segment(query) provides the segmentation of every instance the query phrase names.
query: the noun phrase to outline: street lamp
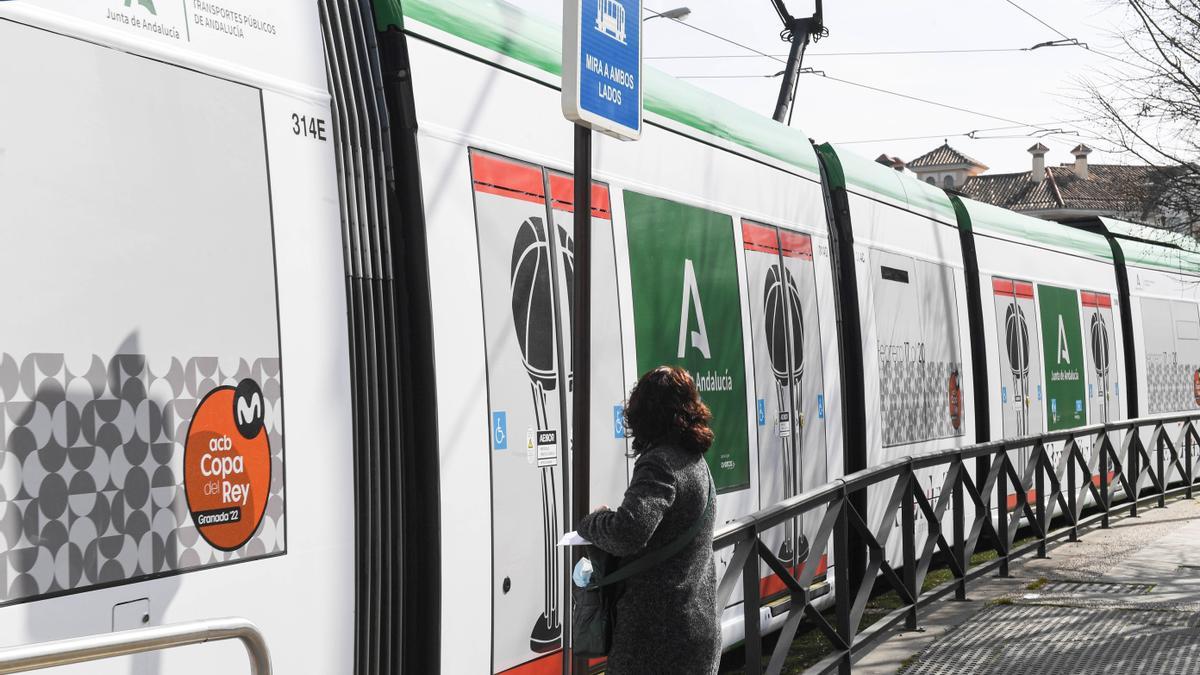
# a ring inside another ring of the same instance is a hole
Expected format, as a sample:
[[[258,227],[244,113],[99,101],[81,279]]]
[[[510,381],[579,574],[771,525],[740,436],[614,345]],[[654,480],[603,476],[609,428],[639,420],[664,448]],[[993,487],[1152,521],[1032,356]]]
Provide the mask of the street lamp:
[[[643,19],[643,22],[656,18],[666,18],[681,21],[687,18],[691,14],[691,10],[685,6],[672,9],[661,13],[657,13]]]

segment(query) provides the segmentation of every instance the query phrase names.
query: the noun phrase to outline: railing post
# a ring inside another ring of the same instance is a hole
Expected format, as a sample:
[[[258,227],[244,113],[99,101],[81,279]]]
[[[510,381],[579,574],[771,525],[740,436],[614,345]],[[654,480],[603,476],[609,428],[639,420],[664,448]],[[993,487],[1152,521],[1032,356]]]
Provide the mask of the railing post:
[[[953,553],[962,571],[956,582],[955,600],[966,600],[966,577],[969,561],[965,553],[965,540],[964,483],[967,479],[967,469],[960,453],[957,463],[958,470],[952,497],[953,519]]]
[[[745,629],[744,651],[745,655],[745,672],[749,675],[759,675],[762,671],[762,635],[759,584],[759,556],[752,552],[746,559],[742,569],[743,605],[743,617]],[[751,529],[751,546],[758,538],[757,526]]]
[[[1193,428],[1192,421],[1188,420],[1185,424],[1184,442],[1185,462],[1186,498],[1193,499],[1193,480],[1194,476],[1192,452],[1192,444]]]
[[[1158,508],[1165,508],[1166,504],[1165,501],[1168,482],[1165,474],[1164,453],[1164,449],[1166,433],[1164,428],[1163,433],[1159,434],[1156,451],[1157,473],[1160,487],[1158,499]]]
[[[1007,489],[1008,479],[1007,472],[1002,467],[995,484],[997,510],[998,514],[997,521],[997,546],[999,557],[999,577],[1009,578],[1009,549],[1008,526],[1009,520],[1007,504],[1008,500]],[[1000,451],[1003,455],[1001,462],[1008,463],[1008,450],[1006,446]]]
[[[1035,513],[1039,530],[1039,538],[1037,550],[1037,558],[1047,558],[1047,524],[1045,504],[1045,483],[1044,468],[1048,463],[1044,444],[1040,440],[1035,446],[1035,464],[1034,468],[1035,476]]]
[[[906,486],[903,492],[904,496],[901,503],[902,550],[903,562],[903,583],[913,598],[913,602],[907,611],[905,625],[908,630],[914,630],[918,629],[917,616],[917,605],[916,601],[918,594],[916,579],[915,531],[916,523],[915,516],[914,491],[920,487],[915,485],[915,479],[910,461],[900,479],[905,481]]]
[[[1130,516],[1134,518],[1138,517],[1138,498],[1140,490],[1140,478],[1138,446],[1140,445],[1140,428],[1134,425],[1130,431],[1134,436],[1128,446],[1127,469],[1128,482],[1134,494],[1128,495],[1131,499]]]
[[[852,666],[852,650],[856,630],[851,621],[851,614],[856,589],[851,589],[849,570],[846,568],[850,553],[849,543],[848,496],[844,487],[839,498],[841,508],[836,519],[834,529],[834,549],[835,563],[837,567],[834,580],[835,596],[836,627],[848,648],[839,660],[838,669],[839,675],[850,675]]]
[[[1102,509],[1101,528],[1108,529],[1110,525],[1109,520],[1109,512],[1111,501],[1109,493],[1109,449],[1111,445],[1109,438],[1109,430],[1105,428],[1100,443],[1099,477],[1101,504],[1099,505]]]
[[[1077,506],[1077,490],[1075,468],[1075,455],[1077,451],[1077,444],[1073,439],[1064,450],[1068,455],[1066,465],[1067,471],[1066,480],[1068,488],[1067,498],[1071,524],[1068,541],[1073,542],[1078,542],[1078,526],[1079,510]]]

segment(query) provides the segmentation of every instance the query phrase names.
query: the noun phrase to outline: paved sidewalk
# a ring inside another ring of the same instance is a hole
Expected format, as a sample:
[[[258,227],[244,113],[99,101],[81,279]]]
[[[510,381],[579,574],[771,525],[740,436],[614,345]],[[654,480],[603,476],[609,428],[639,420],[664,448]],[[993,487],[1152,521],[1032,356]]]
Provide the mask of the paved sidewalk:
[[[1113,518],[1110,530],[1092,529],[1083,532],[1079,542],[1052,545],[1045,560],[1027,557],[1011,564],[1009,578],[985,577],[968,586],[968,601],[941,600],[924,610],[921,631],[898,631],[855,666],[855,673],[921,675],[939,673],[1064,673],[1127,672],[1162,673],[1200,672],[1200,500],[1168,500],[1166,508],[1141,508],[1138,518]]]

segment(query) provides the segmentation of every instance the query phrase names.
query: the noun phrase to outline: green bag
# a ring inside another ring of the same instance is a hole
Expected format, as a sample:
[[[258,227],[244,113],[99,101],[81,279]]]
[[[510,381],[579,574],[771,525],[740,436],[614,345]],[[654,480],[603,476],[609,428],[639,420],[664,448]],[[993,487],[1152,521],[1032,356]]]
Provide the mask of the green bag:
[[[574,654],[581,657],[606,657],[611,649],[616,607],[619,591],[617,584],[641,573],[676,555],[695,538],[713,510],[715,501],[715,491],[710,483],[708,501],[703,515],[685,532],[668,544],[620,566],[621,559],[593,545],[589,545],[587,557],[591,562],[593,571],[589,585],[582,588],[572,583],[572,646]]]

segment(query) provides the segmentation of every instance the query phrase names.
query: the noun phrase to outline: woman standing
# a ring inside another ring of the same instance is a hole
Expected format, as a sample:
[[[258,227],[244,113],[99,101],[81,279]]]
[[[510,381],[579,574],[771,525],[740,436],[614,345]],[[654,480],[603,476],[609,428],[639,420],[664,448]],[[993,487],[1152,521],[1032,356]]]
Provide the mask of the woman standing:
[[[609,675],[632,675],[637,673],[703,675],[716,673],[720,658],[721,638],[716,605],[716,583],[712,544],[715,504],[709,509],[709,499],[716,500],[704,455],[713,441],[710,410],[701,400],[693,378],[682,368],[663,366],[644,374],[631,393],[625,413],[627,431],[633,435],[632,449],[637,457],[630,484],[617,510],[602,506],[581,520],[578,532],[598,548],[623,559],[622,564],[676,541],[702,519],[698,534],[673,556],[625,581],[616,608],[612,644],[606,669]]]

